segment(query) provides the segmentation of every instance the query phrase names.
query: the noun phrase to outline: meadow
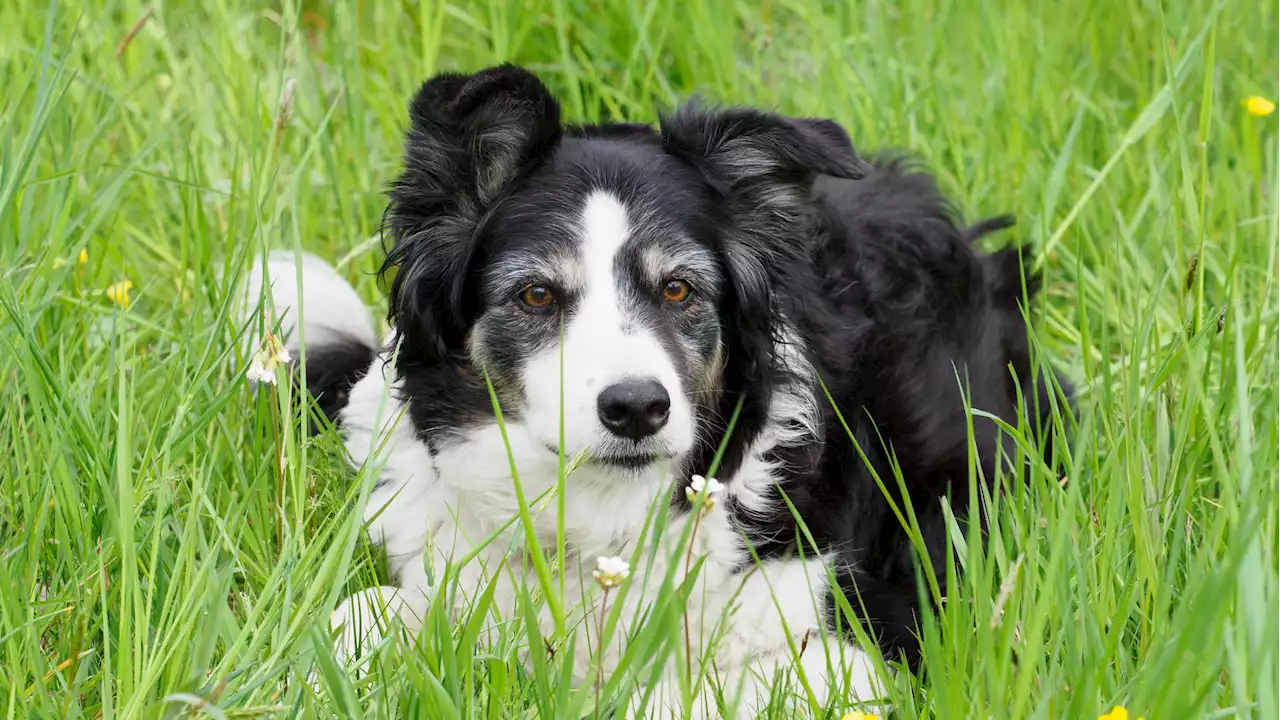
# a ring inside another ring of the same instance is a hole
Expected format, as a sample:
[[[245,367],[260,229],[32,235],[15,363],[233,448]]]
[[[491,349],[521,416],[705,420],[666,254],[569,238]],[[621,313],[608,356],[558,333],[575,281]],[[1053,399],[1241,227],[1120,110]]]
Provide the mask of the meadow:
[[[0,541],[0,698],[6,717],[591,717],[614,709],[648,657],[601,683],[571,684],[565,654],[590,652],[589,636],[526,665],[520,648],[541,643],[518,618],[433,616],[412,648],[383,647],[364,674],[347,673],[331,661],[328,614],[348,592],[383,582],[384,564],[362,535],[359,511],[373,478],[345,467],[335,431],[308,437],[287,387],[251,391],[230,298],[233,279],[265,248],[305,248],[333,261],[373,307],[381,304],[379,228],[413,89],[432,72],[516,61],[542,74],[574,120],[644,120],[690,95],[840,120],[860,150],[904,149],[928,164],[968,218],[1012,212],[1044,278],[1043,298],[1029,311],[1040,361],[1062,371],[1078,388],[1078,415],[1057,418],[1070,446],[1058,469],[1035,465],[1002,480],[988,536],[956,531],[961,576],[936,619],[924,622],[922,672],[888,674],[888,717],[1096,718],[1121,705],[1136,719],[1278,717],[1278,620],[1277,149],[1277,5],[1247,0],[970,0],[637,0],[274,2],[108,0],[85,4],[8,0],[0,5]],[[854,708],[838,696],[825,706],[787,707],[794,681],[781,677],[768,717],[840,717]],[[655,641],[671,631],[659,623],[638,633]],[[1037,438],[1009,428],[1028,449]]]

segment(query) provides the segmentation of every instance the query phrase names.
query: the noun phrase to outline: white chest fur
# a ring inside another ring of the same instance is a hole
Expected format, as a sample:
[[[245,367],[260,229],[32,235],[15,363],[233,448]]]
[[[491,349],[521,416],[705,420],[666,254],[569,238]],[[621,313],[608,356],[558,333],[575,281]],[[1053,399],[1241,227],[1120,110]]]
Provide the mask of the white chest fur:
[[[525,562],[529,550],[518,517],[521,511],[511,469],[514,463],[538,543],[544,550],[555,548],[560,526],[565,540],[564,605],[568,627],[596,612],[601,591],[590,578],[597,556],[619,555],[636,561],[621,618],[638,618],[654,600],[670,570],[678,586],[690,567],[700,567],[685,615],[696,651],[712,650],[719,673],[743,682],[748,693],[767,688],[773,671],[793,664],[792,650],[812,637],[825,637],[827,570],[820,558],[776,560],[755,565],[722,499],[698,520],[691,549],[688,540],[693,513],[676,514],[653,542],[653,520],[661,504],[668,503],[675,478],[665,466],[646,476],[618,476],[593,464],[573,468],[564,481],[563,514],[555,501],[560,462],[518,422],[506,424],[506,439],[496,423],[476,428],[434,453],[416,436],[405,413],[391,366],[383,355],[354,389],[341,419],[352,464],[376,470],[379,480],[364,513],[371,537],[385,546],[397,587],[399,613],[411,630],[426,609],[429,579],[441,577],[447,563],[472,554],[467,566],[454,567],[462,601],[480,590],[494,571],[511,580],[523,575],[535,584]],[[724,491],[749,508],[759,508],[775,478],[763,452],[788,439],[767,431]],[[855,688],[865,694],[873,687],[873,676],[864,654],[841,643],[844,655],[861,669],[852,673]],[[520,583],[502,581],[494,597],[499,615],[512,616],[520,599]],[[811,650],[800,662],[819,677],[829,676],[822,666],[831,654]],[[771,409],[792,415],[798,408],[796,400],[784,395]],[[617,660],[620,643],[604,655],[606,668]],[[581,678],[593,660],[585,651],[578,669]],[[345,637],[349,650],[367,640]],[[714,650],[705,647],[714,634],[720,638]],[[825,689],[826,683],[810,678],[812,686]],[[347,619],[354,605],[335,615]]]

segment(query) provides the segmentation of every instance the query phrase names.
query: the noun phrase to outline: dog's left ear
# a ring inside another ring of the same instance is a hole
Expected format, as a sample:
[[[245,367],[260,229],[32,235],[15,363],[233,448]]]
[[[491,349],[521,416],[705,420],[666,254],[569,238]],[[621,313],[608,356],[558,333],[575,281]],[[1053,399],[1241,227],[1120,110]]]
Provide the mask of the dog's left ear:
[[[820,152],[828,156],[840,157],[842,161],[855,170],[856,174],[842,177],[862,178],[871,168],[857,154],[850,137],[843,127],[833,120],[821,118],[789,118],[786,120],[796,126],[806,136],[807,141],[818,147]]]
[[[862,178],[868,170],[867,164],[858,157],[846,133],[836,122],[822,119],[793,119],[757,110],[742,108],[712,109],[695,101],[682,106],[675,113],[663,116],[660,121],[662,139],[666,150],[701,168],[710,178],[726,183],[724,189],[731,191],[744,183],[768,179],[776,181],[803,181],[818,173],[852,179]]]

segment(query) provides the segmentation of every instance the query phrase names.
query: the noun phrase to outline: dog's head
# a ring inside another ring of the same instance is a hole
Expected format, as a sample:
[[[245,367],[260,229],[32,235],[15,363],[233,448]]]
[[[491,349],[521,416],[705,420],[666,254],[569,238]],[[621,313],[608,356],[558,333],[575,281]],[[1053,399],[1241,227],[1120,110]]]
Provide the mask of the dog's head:
[[[716,110],[692,103],[661,119],[660,131],[636,124],[565,128],[556,102],[536,76],[507,64],[472,75],[441,74],[425,83],[412,103],[403,173],[392,189],[388,220],[392,241],[385,268],[392,272],[390,318],[401,339],[401,371],[441,365],[463,366],[490,379],[508,416],[519,418],[548,452],[558,452],[562,406],[566,456],[586,450],[597,464],[633,469],[707,444],[706,428],[722,420],[738,396],[766,394],[775,370],[775,341],[790,289],[804,278],[817,213],[810,186],[816,173],[857,178],[863,167],[842,130],[831,122],[788,119],[749,109]]]

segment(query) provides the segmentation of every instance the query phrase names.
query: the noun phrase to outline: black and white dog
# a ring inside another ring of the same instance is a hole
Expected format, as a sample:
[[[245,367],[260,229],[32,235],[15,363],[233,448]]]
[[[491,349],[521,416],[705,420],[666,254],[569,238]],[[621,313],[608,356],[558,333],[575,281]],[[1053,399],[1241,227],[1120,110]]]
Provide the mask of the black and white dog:
[[[715,474],[724,488],[697,529],[694,634],[705,641],[722,618],[725,630],[708,650],[727,695],[745,690],[745,708],[765,694],[776,669],[802,670],[820,697],[838,681],[857,698],[874,699],[882,686],[849,632],[837,632],[831,576],[889,660],[917,658],[920,560],[890,502],[905,508],[893,477],[897,466],[940,581],[949,543],[942,497],[960,514],[969,509],[970,450],[986,483],[1016,453],[988,416],[968,414],[969,406],[1014,423],[1046,423],[1051,407],[1068,399],[1055,380],[1033,374],[1022,303],[1037,290],[1016,248],[988,255],[974,250],[977,237],[1012,224],[1004,218],[963,226],[930,177],[897,160],[863,162],[836,123],[689,103],[651,126],[624,124],[565,126],[555,99],[531,73],[508,64],[471,75],[443,74],[426,81],[411,104],[403,173],[394,184],[388,210],[391,339],[380,344],[353,291],[318,259],[303,257],[299,291],[294,256],[275,254],[266,263],[277,313],[303,304],[310,391],[341,426],[353,463],[381,468],[368,505],[369,531],[385,548],[398,587],[359,592],[334,613],[338,625],[369,628],[382,602],[412,628],[426,610],[429,574],[473,550],[519,513],[510,465],[515,463],[526,499],[555,491],[562,453],[572,470],[564,484],[565,577],[578,613],[590,613],[601,592],[590,576],[598,556],[631,555],[654,507],[668,502],[672,519],[656,563],[674,555],[691,509],[685,488],[723,452]],[[525,574],[525,531],[517,523],[459,571],[464,595],[497,574]],[[555,546],[555,502],[534,508],[531,528],[544,547]],[[674,688],[658,685],[651,710],[673,714]],[[840,652],[802,651],[797,669],[792,649],[820,636]],[[626,596],[638,608],[653,600],[654,581]],[[504,581],[497,592],[499,606],[515,607],[516,587]],[[504,415],[505,439],[491,404],[491,386]],[[348,651],[369,640],[346,633]],[[798,529],[800,516],[819,553]],[[639,567],[629,583],[644,586]]]

